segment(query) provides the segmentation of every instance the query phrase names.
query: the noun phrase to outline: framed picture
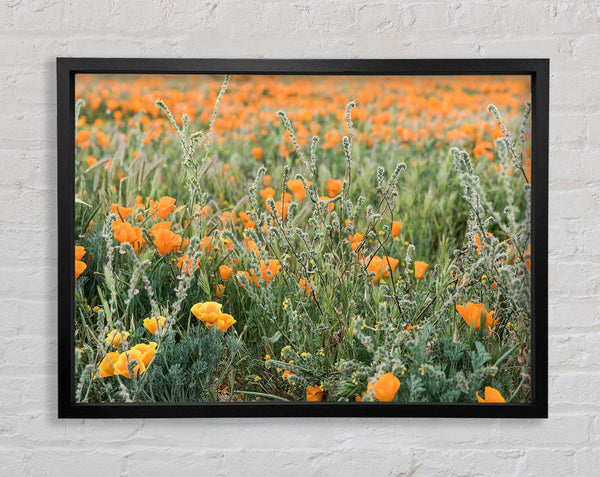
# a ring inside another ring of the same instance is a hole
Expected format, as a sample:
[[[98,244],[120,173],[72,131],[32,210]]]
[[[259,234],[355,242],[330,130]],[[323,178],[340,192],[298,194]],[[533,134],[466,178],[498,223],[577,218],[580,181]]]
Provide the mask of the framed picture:
[[[83,418],[162,417],[547,417],[547,238],[549,63],[547,59],[413,60],[283,60],[58,58],[57,63],[58,119],[58,356],[59,417]]]

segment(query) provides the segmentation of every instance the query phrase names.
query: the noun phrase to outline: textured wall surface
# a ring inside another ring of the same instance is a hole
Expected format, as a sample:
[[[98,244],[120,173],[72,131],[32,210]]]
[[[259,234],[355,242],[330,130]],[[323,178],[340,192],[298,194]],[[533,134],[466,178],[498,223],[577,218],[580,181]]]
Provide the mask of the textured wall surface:
[[[600,460],[600,156],[600,2],[591,0],[567,1],[545,0],[470,1],[296,0],[78,1],[1,0],[0,7],[0,191],[0,235],[0,299],[3,307],[0,352],[0,474],[8,476],[135,475],[417,475],[598,475]],[[405,419],[151,420],[57,420],[56,375],[56,248],[56,105],[55,60],[57,56],[316,58],[550,57],[551,63],[550,134],[549,373],[550,419],[537,421]]]

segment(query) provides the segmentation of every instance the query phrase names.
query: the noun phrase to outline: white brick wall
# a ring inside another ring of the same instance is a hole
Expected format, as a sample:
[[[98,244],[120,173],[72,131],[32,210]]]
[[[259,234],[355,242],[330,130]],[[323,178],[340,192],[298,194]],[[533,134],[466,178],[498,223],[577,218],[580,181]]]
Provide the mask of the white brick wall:
[[[600,205],[600,2],[590,0],[568,1],[545,0],[469,1],[300,0],[116,1],[1,0],[0,7],[0,199],[0,289],[2,333],[0,337],[0,474],[8,476],[213,475],[455,475],[598,475],[600,467]],[[355,420],[351,419],[58,421],[56,417],[56,109],[55,56],[317,58],[551,57],[549,320],[550,418],[544,421],[402,419]]]

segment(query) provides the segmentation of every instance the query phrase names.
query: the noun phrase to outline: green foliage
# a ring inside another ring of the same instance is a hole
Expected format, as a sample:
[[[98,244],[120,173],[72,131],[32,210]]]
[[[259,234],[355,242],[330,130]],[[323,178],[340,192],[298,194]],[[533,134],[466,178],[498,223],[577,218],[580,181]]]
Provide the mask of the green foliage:
[[[162,344],[161,355],[148,370],[148,382],[143,394],[149,401],[160,401],[175,402],[186,401],[215,400],[217,395],[217,389],[220,384],[218,370],[219,364],[230,362],[234,359],[240,348],[241,344],[236,338],[229,336],[223,338],[223,332],[215,328],[209,329],[194,326],[178,341],[172,333]]]
[[[322,145],[317,135],[304,144],[290,116],[279,110],[280,125],[270,125],[260,144],[265,158],[257,165],[245,142],[221,143],[214,138],[219,107],[229,84],[228,76],[215,94],[215,107],[204,123],[183,113],[179,122],[164,101],[156,102],[167,131],[149,143],[139,113],[123,128],[128,138],[117,144],[119,128],[113,124],[112,154],[90,147],[100,160],[89,167],[77,162],[76,243],[85,248],[87,270],[76,280],[75,322],[77,399],[88,403],[121,400],[160,402],[239,400],[305,400],[308,387],[321,386],[327,401],[376,400],[372,387],[383,373],[391,373],[400,380],[396,402],[474,402],[485,386],[493,386],[508,400],[526,402],[531,398],[523,377],[529,370],[530,314],[530,188],[526,163],[530,105],[526,105],[516,141],[495,107],[489,107],[504,135],[490,154],[501,167],[490,174],[490,161],[476,160],[465,150],[438,145],[433,139],[414,147],[401,147],[395,142],[376,142],[368,148],[356,135],[372,133],[373,124],[352,117],[356,102],[349,101],[341,117],[346,131],[335,147]],[[113,350],[105,341],[112,329],[131,333],[121,352],[138,343],[157,342],[156,355],[144,372],[131,380],[117,375],[101,378],[97,371],[104,357]],[[195,303],[218,301],[237,323],[226,331],[206,327],[189,312]],[[151,228],[162,220],[172,221],[170,230],[190,244],[161,255]],[[493,325],[483,320],[469,326],[456,305],[481,304],[493,313]],[[117,242],[113,226],[122,219],[143,233],[143,246]],[[167,194],[176,200],[177,207],[161,220],[146,198],[154,201]],[[292,178],[300,181],[306,195],[278,201]],[[143,327],[143,318],[165,316],[165,327],[153,336]],[[278,156],[279,141],[284,133],[294,148],[293,154]],[[109,207],[115,202],[133,208],[130,218],[119,217]],[[267,173],[276,194],[265,200],[261,195]],[[339,193],[328,195],[327,178],[340,180]],[[416,261],[429,263],[424,277],[415,277]],[[221,264],[234,269],[229,279],[220,278]],[[256,225],[247,229],[239,223],[242,212]],[[398,234],[391,234],[394,222],[403,223]],[[78,102],[77,113],[86,115],[86,108]],[[259,128],[248,124],[247,129],[257,136]],[[177,147],[165,141],[175,138]]]

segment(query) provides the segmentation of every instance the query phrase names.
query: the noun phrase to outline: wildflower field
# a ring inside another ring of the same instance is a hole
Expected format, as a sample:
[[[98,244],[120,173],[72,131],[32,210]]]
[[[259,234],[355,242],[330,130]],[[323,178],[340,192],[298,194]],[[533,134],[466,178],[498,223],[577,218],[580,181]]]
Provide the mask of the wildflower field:
[[[75,320],[76,402],[286,401],[482,402],[530,403],[530,128],[530,77],[518,76],[462,77],[343,76],[76,75]]]

